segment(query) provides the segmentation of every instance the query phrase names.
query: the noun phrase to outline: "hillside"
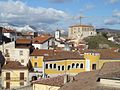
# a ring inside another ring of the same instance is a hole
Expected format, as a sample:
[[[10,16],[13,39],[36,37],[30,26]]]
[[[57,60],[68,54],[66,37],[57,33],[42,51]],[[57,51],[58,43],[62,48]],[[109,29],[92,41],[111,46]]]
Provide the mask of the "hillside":
[[[107,37],[106,39],[105,37],[101,35],[97,35],[97,36],[88,37],[84,39],[88,44],[89,49],[99,49],[100,47],[100,43],[102,45],[106,45],[106,47],[116,47],[120,48],[120,45],[115,44],[112,42],[108,40],[107,41]]]

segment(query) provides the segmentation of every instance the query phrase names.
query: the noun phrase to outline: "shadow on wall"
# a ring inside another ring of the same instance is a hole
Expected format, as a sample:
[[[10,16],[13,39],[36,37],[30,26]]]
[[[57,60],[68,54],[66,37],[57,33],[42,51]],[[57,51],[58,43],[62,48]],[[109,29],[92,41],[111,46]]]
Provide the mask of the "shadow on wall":
[[[4,55],[3,57],[1,50],[0,52],[0,72],[1,74],[1,69],[3,66],[5,62],[5,60]]]

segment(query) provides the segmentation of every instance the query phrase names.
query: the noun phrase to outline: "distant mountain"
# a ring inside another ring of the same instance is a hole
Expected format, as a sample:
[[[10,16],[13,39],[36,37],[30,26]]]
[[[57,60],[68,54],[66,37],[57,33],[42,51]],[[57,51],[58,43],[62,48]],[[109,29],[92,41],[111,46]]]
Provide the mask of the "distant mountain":
[[[14,29],[20,32],[25,32],[30,31],[35,32],[35,29],[28,25],[23,26],[25,27],[14,27]]]
[[[1,24],[0,22],[0,26],[8,29],[13,29],[19,32],[25,32],[30,31],[35,32],[36,30],[37,29],[33,26],[28,25],[22,26],[15,25],[7,23],[3,23]]]
[[[101,29],[96,29],[97,32],[107,32],[116,33],[120,33],[120,30],[116,29],[103,28],[99,28]]]

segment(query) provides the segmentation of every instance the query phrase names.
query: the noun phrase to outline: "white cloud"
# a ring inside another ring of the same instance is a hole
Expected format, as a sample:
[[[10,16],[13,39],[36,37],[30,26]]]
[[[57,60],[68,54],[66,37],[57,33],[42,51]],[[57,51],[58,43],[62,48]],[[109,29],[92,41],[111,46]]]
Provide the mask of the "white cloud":
[[[120,20],[116,18],[110,18],[108,19],[107,19],[103,22],[107,25],[113,25],[120,24]]]
[[[116,10],[114,10],[113,15],[115,17],[119,17],[120,19],[120,11]]]
[[[5,23],[20,24],[24,24],[22,25],[27,24],[37,25],[46,24],[53,24],[62,20],[68,17],[68,16],[64,11],[53,9],[55,8],[50,8],[36,7],[38,8],[31,7],[20,1],[16,1],[10,0],[8,1],[0,1],[0,23]]]
[[[113,15],[113,17],[105,19],[104,22],[105,24],[109,25],[113,25],[120,24],[120,11],[116,10],[114,10],[113,13],[112,17]]]

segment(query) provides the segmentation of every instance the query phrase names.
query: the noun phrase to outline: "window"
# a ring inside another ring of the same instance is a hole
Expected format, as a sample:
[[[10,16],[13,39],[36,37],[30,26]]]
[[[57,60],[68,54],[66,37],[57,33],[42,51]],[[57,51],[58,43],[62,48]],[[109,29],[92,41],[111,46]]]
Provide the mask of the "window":
[[[77,68],[79,68],[79,64],[77,62],[76,67]]]
[[[24,86],[24,82],[20,82],[20,86]]]
[[[68,70],[70,70],[70,65],[68,65]]]
[[[20,80],[24,80],[24,73],[22,72],[20,72]]]
[[[9,89],[10,87],[10,82],[6,82],[6,89]]]
[[[92,31],[91,34],[92,36]]]
[[[80,66],[80,68],[83,68],[83,63],[81,63]]]
[[[34,65],[34,67],[37,67],[37,62],[35,62]]]
[[[62,70],[64,70],[64,66],[62,66]]]
[[[23,60],[22,58],[21,63],[24,63],[24,59]]]
[[[6,80],[10,80],[10,73],[8,71],[6,74]]]
[[[56,68],[56,64],[55,63],[53,67]]]
[[[8,49],[5,49],[5,57],[9,57],[9,53]]]
[[[45,67],[46,67],[47,70],[48,68],[48,64],[47,63]]]
[[[50,69],[52,69],[52,64],[50,64]]]
[[[36,59],[37,59],[37,56],[33,57]]]
[[[58,66],[58,71],[60,71],[60,66]]]
[[[5,53],[8,54],[8,49],[5,49]]]
[[[22,57],[23,54],[23,51],[21,49],[19,53]]]
[[[75,65],[75,64],[73,62],[72,67],[73,69]]]
[[[96,64],[92,64],[92,70],[96,70]]]

